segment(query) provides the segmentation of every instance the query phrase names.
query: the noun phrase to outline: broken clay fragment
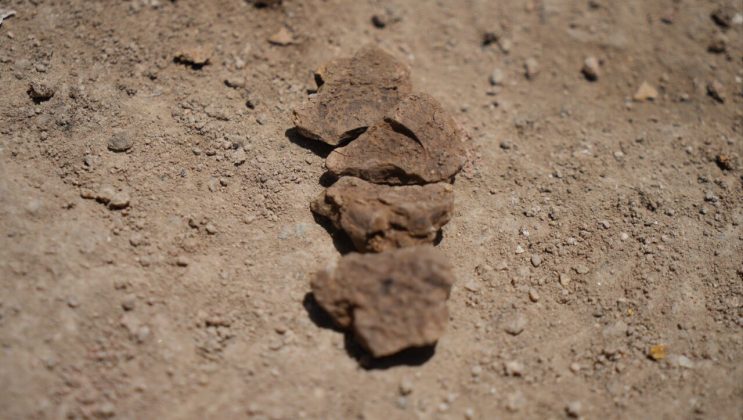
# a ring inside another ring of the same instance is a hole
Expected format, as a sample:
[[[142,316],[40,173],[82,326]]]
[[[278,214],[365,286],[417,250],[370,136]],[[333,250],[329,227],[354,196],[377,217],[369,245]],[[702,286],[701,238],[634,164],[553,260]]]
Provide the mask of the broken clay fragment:
[[[336,176],[349,175],[359,177],[374,183],[395,185],[422,184],[449,181],[460,171],[465,161],[465,153],[461,137],[461,133],[452,117],[437,101],[427,94],[415,93],[403,98],[394,109],[357,139],[346,146],[333,150],[326,160],[327,169]]]
[[[448,318],[448,310],[446,304],[454,278],[449,264],[441,254],[431,246],[425,245],[374,254],[349,254],[341,258],[336,265],[320,272],[310,284],[316,300],[329,314],[339,326],[352,330],[358,342],[375,357],[389,356],[411,347],[421,347],[435,344],[444,332]]]
[[[335,227],[346,232],[359,251],[379,252],[404,247],[429,243],[433,243],[439,230],[451,219],[454,201],[453,187],[447,183],[439,183],[422,186],[390,186],[373,184],[355,177],[343,177],[319,196],[311,205],[313,212],[330,219]]]
[[[294,111],[294,122],[299,132],[304,136],[333,145],[352,139],[382,117],[386,111],[394,107],[401,98],[411,92],[412,88],[409,69],[391,55],[374,46],[367,46],[358,51],[353,57],[334,60],[317,70],[315,77],[318,87],[317,94],[309,99],[307,103]]]

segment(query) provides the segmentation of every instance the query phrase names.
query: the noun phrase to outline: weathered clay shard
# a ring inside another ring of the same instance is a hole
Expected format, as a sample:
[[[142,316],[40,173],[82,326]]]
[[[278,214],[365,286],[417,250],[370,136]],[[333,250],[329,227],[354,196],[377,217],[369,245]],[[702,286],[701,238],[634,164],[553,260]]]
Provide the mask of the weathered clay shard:
[[[465,154],[460,131],[450,114],[444,110],[438,102],[427,94],[415,93],[403,98],[395,108],[358,138],[346,146],[334,150],[327,158],[326,165],[329,171],[337,176],[348,175],[359,177],[374,183],[395,185],[432,183],[451,180],[461,169],[465,161]]]
[[[330,219],[335,227],[346,232],[358,250],[362,252],[379,252],[404,247],[429,243],[433,243],[439,230],[451,219],[454,201],[452,185],[445,183],[438,183],[421,186],[390,186],[373,184],[357,178],[343,177],[319,196],[311,205],[313,212]]]
[[[451,268],[442,255],[431,246],[425,245],[400,249],[377,254],[349,254],[341,258],[336,265],[320,272],[312,282],[311,286],[316,300],[341,327],[352,330],[358,342],[375,357],[388,356],[408,348],[425,346],[434,344],[444,332],[448,319],[448,310],[446,304],[454,278]]]
[[[409,69],[389,54],[374,46],[367,46],[358,51],[353,57],[339,59],[329,62],[317,71],[315,76],[318,86],[317,94],[302,106],[294,111],[294,123],[300,133],[307,137],[335,145],[355,137],[377,121],[403,97],[412,91]]]

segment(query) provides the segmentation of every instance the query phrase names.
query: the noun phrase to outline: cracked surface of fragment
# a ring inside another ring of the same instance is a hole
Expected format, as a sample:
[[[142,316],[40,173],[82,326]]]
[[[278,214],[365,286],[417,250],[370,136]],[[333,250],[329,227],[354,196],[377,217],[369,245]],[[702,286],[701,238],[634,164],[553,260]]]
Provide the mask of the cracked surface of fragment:
[[[333,60],[317,70],[315,76],[318,86],[317,94],[309,99],[305,104],[294,110],[294,124],[303,136],[324,142],[331,145],[335,145],[356,137],[368,127],[381,119],[385,112],[394,107],[400,99],[412,91],[409,68],[389,54],[375,46],[366,46],[358,51],[353,57]]]
[[[433,243],[439,230],[451,219],[454,201],[453,187],[447,183],[438,183],[425,185],[399,186],[378,185],[353,177],[343,177],[319,196],[311,205],[313,212],[330,219],[335,227],[344,231],[353,242],[357,250],[364,252],[380,252],[392,249],[428,243]]]
[[[446,304],[455,277],[446,259],[433,246],[425,245],[374,254],[349,254],[341,258],[334,267],[330,267],[318,273],[311,284],[316,301],[325,309],[338,325],[351,330],[359,343],[375,357],[389,356],[411,347],[420,347],[434,344],[444,332],[448,319],[448,310]]]
[[[461,169],[465,161],[465,153],[460,130],[451,116],[436,100],[427,94],[415,93],[403,98],[393,110],[359,137],[346,146],[335,149],[327,158],[326,165],[329,171],[337,176],[349,175],[358,177],[374,183],[395,185],[424,184],[451,180]]]

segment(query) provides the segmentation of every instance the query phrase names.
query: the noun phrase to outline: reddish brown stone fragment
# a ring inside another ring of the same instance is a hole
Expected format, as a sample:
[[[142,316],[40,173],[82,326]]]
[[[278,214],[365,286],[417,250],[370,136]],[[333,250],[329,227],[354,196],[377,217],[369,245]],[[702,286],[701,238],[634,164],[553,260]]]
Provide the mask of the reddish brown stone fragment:
[[[327,158],[326,165],[329,171],[337,176],[348,175],[359,177],[374,183],[396,185],[432,183],[451,180],[461,169],[465,161],[465,153],[460,131],[450,114],[444,110],[438,102],[427,94],[415,93],[404,98],[385,117],[348,145],[334,150]]]
[[[305,104],[294,111],[294,122],[299,132],[304,136],[334,145],[353,138],[380,119],[384,113],[395,106],[401,98],[411,92],[412,88],[409,69],[391,55],[374,46],[367,46],[358,51],[353,57],[334,60],[326,64],[315,73],[318,86],[317,94]]]
[[[452,185],[445,183],[439,183],[422,186],[392,186],[372,184],[358,178],[344,177],[320,195],[311,207],[314,212],[330,219],[337,229],[341,229],[347,233],[359,251],[381,252],[392,249],[428,243],[433,243],[439,230],[451,219],[454,201]]]
[[[376,254],[349,254],[341,258],[336,265],[320,272],[312,282],[311,286],[316,300],[340,326],[351,330],[360,344],[375,357],[389,356],[411,347],[420,347],[434,344],[444,333],[448,319],[448,310],[446,304],[454,278],[449,264],[439,252],[431,246],[425,245],[400,249]]]

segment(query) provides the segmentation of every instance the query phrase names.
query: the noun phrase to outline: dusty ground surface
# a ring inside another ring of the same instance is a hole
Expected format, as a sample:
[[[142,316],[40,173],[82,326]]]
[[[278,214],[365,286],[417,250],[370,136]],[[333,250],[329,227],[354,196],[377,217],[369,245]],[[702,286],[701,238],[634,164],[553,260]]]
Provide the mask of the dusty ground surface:
[[[179,1],[0,0],[0,7],[17,11],[0,26],[0,410],[3,418],[407,418],[679,418],[740,419],[743,412],[743,188],[742,30],[735,12],[710,18],[717,7],[742,5],[728,0],[537,0],[397,1],[285,0],[282,8],[257,8],[243,0]],[[331,59],[349,55],[368,42],[380,45],[410,66],[416,90],[436,96],[468,133],[469,163],[455,183],[455,212],[438,247],[451,259],[457,278],[450,300],[450,326],[433,353],[373,362],[326,324],[308,297],[310,276],[338,256],[343,243],[314,220],[308,205],[322,190],[323,159],[331,149],[289,135],[292,108],[305,101],[314,68]],[[580,70],[589,55],[601,62],[599,80],[588,82]],[[658,91],[654,101],[636,102],[631,99],[644,80]],[[540,70],[527,80],[523,66],[530,57]],[[371,23],[376,13],[389,23],[381,30]],[[708,85],[724,95],[723,104],[708,94]],[[201,67],[173,61],[182,60],[210,61]]]

